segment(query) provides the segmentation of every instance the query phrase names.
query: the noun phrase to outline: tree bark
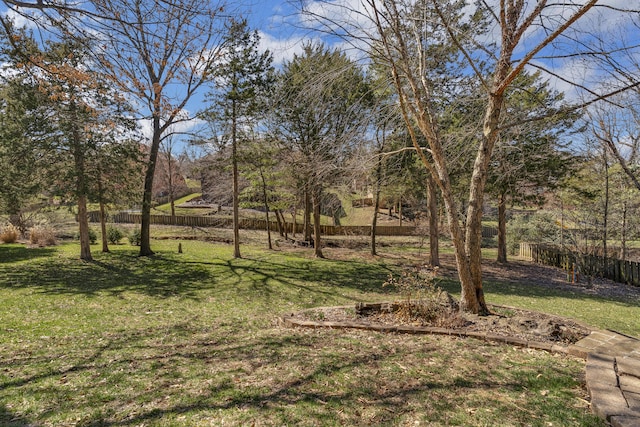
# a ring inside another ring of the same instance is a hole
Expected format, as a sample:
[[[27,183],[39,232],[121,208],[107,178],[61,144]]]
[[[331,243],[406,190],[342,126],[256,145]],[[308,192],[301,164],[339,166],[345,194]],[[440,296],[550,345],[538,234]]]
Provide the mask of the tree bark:
[[[279,210],[276,210],[276,216],[279,216],[279,223],[281,223],[282,231],[282,236],[286,239],[288,239],[288,226],[283,212],[281,209],[277,209]]]
[[[268,197],[267,196],[266,181],[262,170],[260,170],[260,175],[262,183],[262,193],[264,203],[266,219],[266,225],[268,241],[268,249],[273,250],[272,242],[270,226],[269,209]],[[277,212],[276,210],[275,214],[278,224],[280,223]]]
[[[304,241],[311,243],[311,214],[312,208],[311,197],[309,193],[309,189],[305,188],[304,197],[304,223],[303,227]]]
[[[294,205],[293,211],[292,214],[292,237],[295,241],[297,230],[297,205]],[[286,226],[286,221],[285,224]]]
[[[437,189],[434,181],[432,177],[427,177],[427,203],[428,207],[427,211],[428,215],[429,231],[430,262],[430,264],[433,268],[440,265],[439,256],[439,237],[438,214]]]
[[[504,264],[508,263],[507,256],[506,226],[506,196],[503,191],[498,198],[498,247],[497,262]]]
[[[609,183],[609,171],[608,158],[606,148],[603,151],[603,164],[605,172],[605,198],[604,202],[603,223],[603,234],[602,238],[603,256],[603,261],[604,273],[606,273],[608,266],[608,248],[607,244],[608,236],[608,228],[609,206],[609,198],[610,194]]]
[[[321,233],[321,193],[317,190],[313,190],[313,212],[314,244],[314,253],[317,258],[325,258],[322,252]]]
[[[481,251],[483,204],[488,166],[493,148],[498,136],[498,127],[504,99],[503,94],[494,92],[489,97],[483,125],[483,136],[480,142],[473,169],[469,194],[468,208],[466,217],[465,254],[469,261],[469,266],[478,308],[481,314],[489,313],[484,297],[482,281],[482,255]],[[495,80],[496,86],[502,82],[509,68],[506,64],[504,68],[499,65]],[[505,60],[505,64],[510,63]]]
[[[376,188],[374,192],[373,214],[372,218],[371,233],[370,246],[371,244],[370,252],[372,256],[377,256],[376,240],[376,236],[377,232],[376,231],[378,215],[378,211],[380,206],[380,185],[376,183]]]
[[[279,235],[283,237],[285,237],[285,231],[284,226],[279,209],[275,209],[274,212],[276,219],[278,230]]]
[[[80,259],[87,261],[92,261],[93,259],[91,254],[90,245],[89,230],[87,210],[87,201],[85,195],[78,195],[78,220],[79,224],[80,246]]]
[[[79,118],[74,114],[77,112],[74,105],[71,106],[75,121],[71,135],[72,151],[74,159],[76,178],[76,194],[78,206],[78,216],[80,243],[80,259],[88,261],[92,260],[90,246],[89,227],[87,211],[87,198],[88,188],[86,180],[85,159],[84,147],[82,145],[82,139],[76,126],[79,125]]]
[[[233,230],[234,252],[234,258],[241,258],[240,248],[239,225],[239,199],[238,176],[237,141],[237,131],[236,102],[233,100],[232,107],[233,110],[232,115],[232,158],[233,180]]]
[[[105,205],[101,197],[99,202],[100,210],[100,219],[102,239],[102,253],[106,253],[110,252],[108,245],[108,240],[106,222],[106,218]],[[101,186],[100,182],[98,186]]]
[[[145,176],[143,197],[141,215],[141,235],[139,256],[150,256],[154,254],[151,248],[150,241],[150,223],[153,189],[153,183],[161,137],[160,114],[159,108],[154,115],[152,120],[153,126],[153,131],[152,142],[149,153],[149,158],[147,164],[147,168]]]
[[[621,241],[620,256],[620,260],[626,260],[627,258],[627,215],[628,205],[626,201],[623,202],[622,217]]]

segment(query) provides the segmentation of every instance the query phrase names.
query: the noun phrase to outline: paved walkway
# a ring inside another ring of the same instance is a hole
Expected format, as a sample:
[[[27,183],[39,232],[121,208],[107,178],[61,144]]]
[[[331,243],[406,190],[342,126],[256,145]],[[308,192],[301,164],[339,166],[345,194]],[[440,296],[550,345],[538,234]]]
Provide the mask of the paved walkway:
[[[591,396],[591,406],[593,412],[610,423],[612,427],[635,427],[640,426],[640,340],[610,331],[595,330],[588,336],[569,348],[567,352],[581,356],[586,356],[586,383]]]

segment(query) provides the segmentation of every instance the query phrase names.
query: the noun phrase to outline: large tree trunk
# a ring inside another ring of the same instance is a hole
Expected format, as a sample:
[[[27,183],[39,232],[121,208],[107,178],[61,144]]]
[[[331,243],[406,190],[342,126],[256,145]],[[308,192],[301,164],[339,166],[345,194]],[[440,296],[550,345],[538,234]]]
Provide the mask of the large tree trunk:
[[[623,203],[622,215],[621,236],[620,259],[623,260],[627,260],[627,217],[628,205],[625,200]]]
[[[260,173],[262,184],[262,193],[265,210],[266,220],[266,225],[268,241],[268,249],[273,249],[272,242],[270,226],[269,210],[269,206],[267,194],[266,183],[264,175],[260,169]],[[276,210],[275,214],[278,224],[280,224],[279,218]]]
[[[79,224],[80,246],[80,259],[87,261],[91,261],[93,259],[91,254],[89,232],[89,228],[87,210],[87,201],[85,195],[78,195],[78,220]]]
[[[102,239],[102,252],[107,253],[109,252],[107,231],[106,222],[106,212],[105,205],[101,196],[99,204],[100,214],[100,219]]]
[[[507,264],[507,252],[506,229],[506,196],[504,192],[499,195],[498,200],[498,246],[497,263]]]
[[[437,190],[435,183],[432,177],[427,177],[427,203],[428,207],[427,211],[428,215],[429,231],[430,261],[430,266],[435,267],[440,265],[439,258],[439,238],[438,215]]]
[[[608,237],[608,228],[609,206],[609,198],[610,194],[609,187],[609,168],[607,155],[606,148],[603,151],[603,164],[605,171],[605,192],[603,219],[602,247],[603,249],[603,266],[604,268],[603,273],[606,274],[608,267],[608,247],[607,243]]]
[[[153,183],[160,143],[161,135],[160,119],[159,118],[160,114],[158,111],[152,119],[153,125],[153,133],[145,177],[141,216],[141,222],[140,247],[139,256],[149,256],[154,254],[150,245],[150,223],[153,189]]]
[[[377,255],[376,240],[376,231],[378,215],[378,211],[380,206],[380,185],[376,183],[376,188],[374,192],[373,211],[371,230],[371,238],[370,242],[371,248],[371,253],[372,257]]]
[[[284,230],[285,225],[283,223],[279,209],[275,209],[274,212],[276,219],[278,230],[279,235],[286,238],[285,235],[285,228]]]
[[[384,144],[382,144],[378,152],[377,162],[375,172],[375,182],[373,206],[373,212],[371,230],[371,255],[373,256],[377,255],[376,240],[376,231],[379,208],[380,208],[380,199],[382,183],[382,161],[381,155],[384,149]]]
[[[87,198],[88,188],[86,180],[85,161],[85,157],[84,148],[81,144],[81,138],[79,132],[74,129],[72,133],[73,143],[73,154],[75,166],[76,180],[76,190],[78,206],[78,216],[80,243],[80,257],[82,260],[91,261],[92,257],[90,247],[89,227],[87,211]]]
[[[305,188],[304,197],[304,222],[303,227],[304,241],[311,242],[311,213],[312,209],[311,196],[308,188]]]
[[[317,258],[325,258],[322,252],[321,233],[321,195],[319,190],[313,190],[313,211],[314,245],[314,253]]]
[[[239,224],[239,199],[238,176],[237,146],[236,127],[236,117],[235,108],[236,110],[235,102],[233,102],[232,129],[232,158],[233,180],[233,230],[234,252],[234,258],[241,258],[240,249]]]
[[[295,204],[294,207],[292,214],[292,239],[294,239],[295,241],[297,230],[297,207]],[[286,221],[285,224],[286,226]]]
[[[482,269],[481,265],[482,257],[481,249],[482,231],[483,203],[488,167],[492,151],[498,136],[498,126],[503,103],[503,95],[494,93],[489,96],[483,126],[483,135],[477,152],[472,174],[470,187],[466,226],[466,239],[465,252],[468,259],[478,306],[481,313],[485,314],[489,312],[484,297],[482,278]],[[501,82],[509,68],[505,68],[495,76],[497,82]]]

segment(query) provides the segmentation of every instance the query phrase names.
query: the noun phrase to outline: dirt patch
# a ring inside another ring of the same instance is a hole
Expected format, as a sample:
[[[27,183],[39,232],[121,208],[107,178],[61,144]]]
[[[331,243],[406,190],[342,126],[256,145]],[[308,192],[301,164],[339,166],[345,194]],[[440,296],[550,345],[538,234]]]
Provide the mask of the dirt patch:
[[[515,308],[491,306],[492,315],[486,316],[479,316],[451,310],[452,316],[426,320],[414,317],[389,309],[358,313],[355,306],[343,307],[317,308],[293,315],[302,320],[349,323],[361,326],[395,326],[438,327],[464,332],[476,332],[546,343],[566,345],[574,343],[591,333],[590,328],[572,320],[549,314]],[[509,283],[559,290],[570,293],[588,295],[628,302],[640,302],[640,288],[614,282],[606,279],[593,278],[589,284],[585,279],[573,284],[566,272],[560,269],[524,261],[512,261],[505,265],[492,261],[483,261],[483,273],[486,283],[494,282]],[[454,258],[446,255],[441,258],[442,265],[439,271],[439,276],[457,279]]]
[[[452,312],[450,316],[427,320],[416,316],[409,316],[401,309],[401,303],[370,304],[374,309],[362,311],[357,306],[345,307],[325,307],[308,310],[295,314],[291,317],[302,320],[319,322],[342,323],[363,327],[398,326],[429,327],[445,328],[463,333],[472,332],[488,334],[497,336],[517,338],[522,340],[565,345],[572,344],[589,335],[592,329],[571,320],[548,314],[507,307],[491,306],[492,315],[484,316],[456,312]]]

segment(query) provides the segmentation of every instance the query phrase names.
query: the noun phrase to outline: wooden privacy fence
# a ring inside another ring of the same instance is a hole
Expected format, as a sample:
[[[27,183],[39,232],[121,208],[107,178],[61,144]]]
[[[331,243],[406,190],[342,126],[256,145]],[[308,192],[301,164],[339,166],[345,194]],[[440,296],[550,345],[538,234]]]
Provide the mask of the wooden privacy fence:
[[[155,225],[171,225],[195,227],[232,228],[233,224],[231,218],[223,218],[212,216],[189,216],[151,215],[150,224]],[[322,225],[321,228],[322,235],[369,235],[371,231],[371,226],[344,226]],[[377,226],[376,231],[377,235],[384,236],[407,236],[416,235],[416,226]],[[115,214],[109,215],[109,221],[115,223],[126,223],[139,224],[141,221],[141,214],[120,212]],[[239,220],[239,226],[242,229],[253,230],[266,230],[267,224],[266,219],[254,219],[244,218]],[[89,220],[92,222],[99,222],[99,213],[95,212],[89,212]],[[269,226],[271,230],[278,230],[278,226],[276,221],[269,221]],[[288,222],[285,224],[288,233],[293,233],[294,224]],[[296,233],[303,233],[303,224],[295,224]]]
[[[579,255],[564,251],[559,248],[551,246],[525,243],[520,243],[520,257],[527,258],[537,263],[563,268],[569,273],[596,276],[635,286],[640,286],[640,263],[612,258],[604,258],[599,256],[587,255]]]
[[[231,218],[222,218],[214,216],[151,215],[150,224],[155,225],[171,225],[195,227],[230,228],[233,226]],[[345,226],[321,225],[321,234],[334,236],[343,235],[347,236],[351,235],[364,236],[371,235],[371,226]],[[376,225],[376,234],[380,236],[411,236],[429,232],[418,230],[416,226]],[[141,214],[124,212],[109,215],[109,221],[115,223],[124,223],[139,224],[141,220]],[[242,218],[239,223],[240,229],[255,230],[267,230],[267,219],[254,219]],[[497,235],[496,227],[482,226],[482,237],[492,238]],[[98,212],[89,212],[89,222],[100,222],[100,217]],[[295,233],[302,233],[304,228],[302,223],[295,223]],[[287,233],[293,233],[294,223],[285,223]],[[278,230],[277,221],[269,221],[270,230]]]

